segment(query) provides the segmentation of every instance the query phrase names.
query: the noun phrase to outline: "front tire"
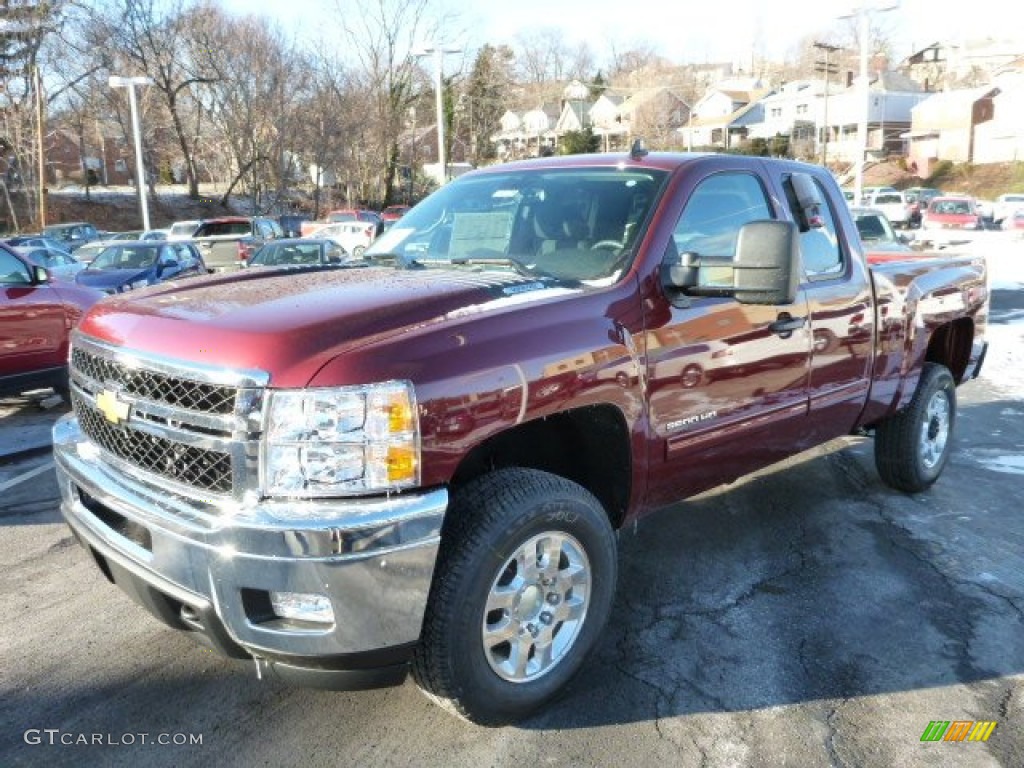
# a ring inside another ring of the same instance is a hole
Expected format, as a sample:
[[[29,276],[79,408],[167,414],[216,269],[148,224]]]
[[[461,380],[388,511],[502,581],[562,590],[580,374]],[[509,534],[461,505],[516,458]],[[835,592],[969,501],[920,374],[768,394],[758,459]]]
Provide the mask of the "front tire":
[[[521,719],[554,698],[577,671],[598,640],[611,612],[618,569],[614,532],[600,502],[581,486],[558,476],[532,469],[508,468],[478,478],[457,493],[448,514],[421,637],[412,665],[414,679],[428,695],[448,710],[480,725],[500,725]]]
[[[948,369],[940,364],[926,363],[916,390],[909,405],[877,426],[875,440],[875,463],[882,480],[888,485],[898,490],[913,493],[924,491],[938,479],[949,458],[956,411],[956,398],[955,383]]]

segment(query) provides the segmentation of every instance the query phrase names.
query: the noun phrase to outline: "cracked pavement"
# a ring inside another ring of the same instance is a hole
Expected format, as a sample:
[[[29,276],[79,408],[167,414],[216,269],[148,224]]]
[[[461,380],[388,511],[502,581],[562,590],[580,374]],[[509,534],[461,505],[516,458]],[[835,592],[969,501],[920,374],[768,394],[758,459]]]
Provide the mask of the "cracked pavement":
[[[620,534],[620,576],[616,604],[605,638],[582,672],[553,706],[515,727],[485,730],[449,717],[408,684],[395,689],[344,694],[298,689],[256,679],[252,667],[220,659],[153,620],[107,583],[59,520],[52,469],[0,494],[4,617],[0,640],[0,765],[291,765],[517,766],[528,763],[586,766],[630,765],[835,767],[1024,766],[1024,520],[1020,514],[1021,474],[1013,471],[1024,452],[1024,404],[986,376],[961,388],[952,461],[928,493],[907,496],[884,487],[875,473],[870,439],[839,441],[646,518]],[[77,734],[202,733],[202,747],[28,745],[22,736],[29,727]],[[931,720],[996,720],[998,724],[987,743],[920,743]],[[63,409],[39,411],[29,402],[0,404],[3,427],[51,422]],[[0,484],[45,465],[50,457],[40,454],[0,468]],[[1016,309],[1017,293],[994,301],[993,315]]]

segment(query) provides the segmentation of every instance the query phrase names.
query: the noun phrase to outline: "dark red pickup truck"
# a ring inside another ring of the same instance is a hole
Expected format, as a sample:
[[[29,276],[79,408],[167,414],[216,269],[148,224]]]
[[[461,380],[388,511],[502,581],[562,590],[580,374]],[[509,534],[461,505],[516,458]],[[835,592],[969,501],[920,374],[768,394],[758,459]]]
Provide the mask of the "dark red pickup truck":
[[[842,194],[826,170],[798,163],[731,156],[650,154],[574,156],[503,165],[467,174],[421,202],[373,245],[360,265],[259,270],[109,298],[84,317],[71,350],[73,413],[56,425],[54,440],[65,518],[104,574],[169,625],[192,633],[225,654],[302,684],[350,688],[399,682],[409,672],[434,699],[478,723],[502,723],[524,716],[556,695],[596,643],[610,614],[617,573],[616,532],[639,516],[842,435],[874,433],[880,478],[898,490],[922,493],[939,477],[951,449],[957,386],[979,374],[988,302],[985,261],[955,258],[868,266]]]

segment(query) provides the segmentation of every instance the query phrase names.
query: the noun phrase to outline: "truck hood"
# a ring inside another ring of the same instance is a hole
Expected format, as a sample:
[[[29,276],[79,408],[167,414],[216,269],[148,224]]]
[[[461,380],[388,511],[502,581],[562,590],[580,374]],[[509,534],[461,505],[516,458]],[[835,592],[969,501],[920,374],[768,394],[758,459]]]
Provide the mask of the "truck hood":
[[[204,365],[269,373],[271,386],[305,386],[322,366],[343,352],[394,336],[452,322],[464,316],[552,298],[579,290],[570,284],[499,271],[483,272],[433,269],[413,271],[361,268],[291,269],[267,268],[225,276],[211,276],[170,282],[104,300],[94,307],[79,327],[82,332],[107,343],[176,360],[193,361]]]

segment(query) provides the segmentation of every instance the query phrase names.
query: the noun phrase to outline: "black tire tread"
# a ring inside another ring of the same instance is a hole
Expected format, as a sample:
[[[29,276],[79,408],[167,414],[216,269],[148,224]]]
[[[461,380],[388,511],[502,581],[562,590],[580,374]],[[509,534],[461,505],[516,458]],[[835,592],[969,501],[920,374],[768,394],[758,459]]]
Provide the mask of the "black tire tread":
[[[419,643],[411,664],[413,679],[429,698],[446,710],[468,721],[484,725],[498,725],[508,722],[508,717],[489,718],[467,708],[463,691],[457,690],[449,660],[442,620],[443,609],[457,600],[456,587],[469,563],[459,553],[489,548],[488,528],[508,525],[510,511],[522,507],[534,498],[549,500],[560,496],[585,494],[596,508],[601,509],[600,502],[584,488],[562,477],[536,470],[517,468],[503,468],[480,477],[459,490],[447,515],[442,536],[442,542]],[[609,544],[614,549],[613,530],[608,522]]]
[[[924,490],[934,483],[944,467],[945,458],[933,476],[925,475],[916,461],[910,458],[916,455],[919,428],[924,409],[936,389],[949,388],[951,396],[951,432],[955,421],[956,405],[955,386],[951,374],[945,366],[935,363],[925,363],[919,383],[908,406],[876,426],[874,455],[877,470],[884,483],[895,489],[909,493],[916,493]]]

